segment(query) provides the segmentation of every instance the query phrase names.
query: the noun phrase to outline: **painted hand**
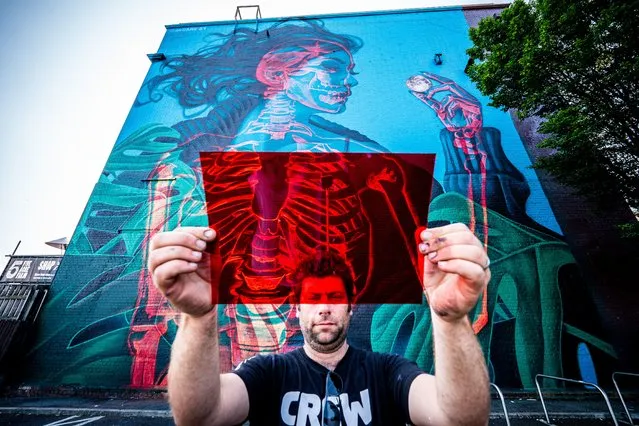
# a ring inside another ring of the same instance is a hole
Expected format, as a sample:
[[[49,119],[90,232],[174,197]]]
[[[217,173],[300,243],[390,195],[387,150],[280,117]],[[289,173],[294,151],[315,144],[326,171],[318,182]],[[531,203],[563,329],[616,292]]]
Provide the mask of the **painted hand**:
[[[472,140],[481,129],[483,125],[481,106],[480,102],[471,94],[454,81],[436,74],[426,72],[422,72],[409,78],[405,84],[413,95],[431,108],[448,131],[452,132],[455,136],[455,144],[457,148],[464,148],[472,151],[474,147]]]
[[[387,182],[394,183],[398,181],[397,176],[394,171],[387,167],[378,173],[369,175],[366,182],[368,187],[381,192],[385,191],[382,185],[382,182]]]
[[[217,292],[221,269],[221,259],[217,244],[213,244],[217,236],[214,230],[207,228],[184,227],[168,232],[164,232],[154,235],[150,242],[150,250],[148,262],[148,268],[152,276],[154,284],[176,309],[193,316],[203,316],[213,309],[217,300]],[[213,246],[213,250],[210,254],[206,247]]]
[[[474,307],[490,280],[489,259],[481,243],[465,224],[457,223],[437,228],[428,229],[421,232],[420,237],[419,251],[424,255],[423,284],[429,304],[434,313],[446,321],[453,321],[465,317]]]

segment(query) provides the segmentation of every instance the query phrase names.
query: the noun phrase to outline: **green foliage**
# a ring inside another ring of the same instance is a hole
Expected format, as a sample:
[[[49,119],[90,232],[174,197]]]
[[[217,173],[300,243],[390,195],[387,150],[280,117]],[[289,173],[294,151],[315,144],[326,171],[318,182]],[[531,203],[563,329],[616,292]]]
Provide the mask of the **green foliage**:
[[[624,238],[630,239],[639,240],[639,222],[632,222],[630,223],[622,224],[618,226],[620,229]]]
[[[498,16],[483,19],[476,28],[470,29],[470,37],[474,45],[467,52],[473,62],[467,72],[482,92],[491,98],[491,105],[505,110],[515,109],[521,118],[535,116],[544,118],[539,132],[549,135],[540,146],[551,149],[551,153],[536,162],[535,167],[547,170],[563,183],[568,184],[605,207],[622,197],[633,207],[639,207],[639,1],[589,0],[516,0]]]

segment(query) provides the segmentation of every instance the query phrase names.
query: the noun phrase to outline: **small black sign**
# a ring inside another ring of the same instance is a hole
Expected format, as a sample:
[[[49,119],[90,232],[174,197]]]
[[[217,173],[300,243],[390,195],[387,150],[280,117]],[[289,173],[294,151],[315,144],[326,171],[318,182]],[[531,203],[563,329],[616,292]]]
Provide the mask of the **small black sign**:
[[[62,256],[12,256],[1,276],[0,282],[23,283],[51,283],[59,266]]]

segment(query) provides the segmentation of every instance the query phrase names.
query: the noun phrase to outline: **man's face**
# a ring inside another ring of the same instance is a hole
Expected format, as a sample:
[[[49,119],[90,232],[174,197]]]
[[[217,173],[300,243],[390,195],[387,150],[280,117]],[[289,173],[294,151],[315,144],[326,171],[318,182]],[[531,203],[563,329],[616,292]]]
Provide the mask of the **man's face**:
[[[345,339],[350,321],[351,311],[342,279],[337,276],[329,276],[325,277],[308,277],[303,280],[301,285],[300,302],[298,309],[298,315],[301,328],[305,340],[311,348],[319,352],[331,352],[340,347]]]

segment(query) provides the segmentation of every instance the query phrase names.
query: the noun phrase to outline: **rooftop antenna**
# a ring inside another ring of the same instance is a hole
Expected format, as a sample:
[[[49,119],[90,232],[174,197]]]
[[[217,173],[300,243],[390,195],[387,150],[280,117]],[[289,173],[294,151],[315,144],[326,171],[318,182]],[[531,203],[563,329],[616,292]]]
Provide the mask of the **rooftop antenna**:
[[[234,35],[236,31],[239,21],[244,19],[241,13],[242,9],[255,9],[255,18],[256,22],[255,33],[259,32],[258,31],[259,21],[262,17],[261,10],[259,5],[247,5],[243,6],[236,6],[235,19]],[[269,33],[267,29],[266,33],[268,38],[270,35]]]

